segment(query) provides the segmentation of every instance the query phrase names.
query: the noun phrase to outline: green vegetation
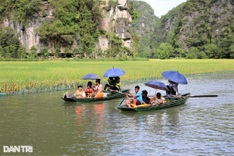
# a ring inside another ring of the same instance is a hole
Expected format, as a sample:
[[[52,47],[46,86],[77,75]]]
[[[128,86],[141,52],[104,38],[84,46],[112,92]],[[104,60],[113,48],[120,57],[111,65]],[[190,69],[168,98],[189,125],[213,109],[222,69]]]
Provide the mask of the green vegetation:
[[[87,82],[81,79],[85,74],[94,73],[98,75],[102,78],[102,81],[104,84],[107,79],[102,77],[105,71],[110,68],[115,67],[121,68],[126,71],[126,75],[122,76],[122,85],[125,82],[134,82],[138,80],[160,78],[163,71],[170,70],[177,70],[182,73],[187,75],[211,72],[228,71],[233,71],[234,67],[234,63],[233,60],[199,60],[195,59],[193,60],[173,59],[171,60],[159,60],[137,61],[86,61],[49,61],[27,62],[1,62],[0,83],[0,92],[6,92],[11,93],[19,91],[36,92],[41,92],[62,89],[60,88],[75,87],[79,83],[85,84]]]
[[[161,45],[160,43],[159,49],[158,47],[157,54],[158,58],[163,59],[170,58],[171,53],[173,49],[173,47],[168,43],[162,43]]]
[[[149,42],[146,44],[142,44],[142,49],[147,49],[144,54],[144,56],[156,58],[167,58],[184,57],[192,59],[216,58],[214,59],[223,58],[233,58],[234,32],[234,11],[233,13],[234,2],[230,0],[223,1],[213,0],[187,0],[187,1],[178,6],[170,11],[165,15],[158,20],[154,30],[144,30],[144,33],[149,34],[146,36],[142,36],[141,34],[137,34],[143,38],[140,38],[140,43],[147,39]],[[135,2],[135,8],[140,12],[147,13],[148,8],[139,8],[137,3],[142,3],[141,6],[143,6],[145,2]],[[162,54],[162,46],[165,47],[165,42],[168,50],[172,46],[172,49],[169,56],[167,52],[163,57]],[[152,21],[145,20],[145,25],[152,25]],[[143,17],[139,16],[140,17],[132,22],[134,23],[145,18]]]
[[[99,35],[100,31],[96,28],[98,25],[101,15],[99,10],[97,1],[93,0],[70,0],[66,1],[62,0],[55,1],[50,2],[54,9],[53,14],[55,16],[55,20],[50,23],[45,22],[39,27],[38,32],[40,36],[41,41],[47,46],[52,45],[59,50],[62,47],[67,47],[67,51],[64,53],[73,53],[71,46],[75,43],[79,43],[78,44],[79,49],[75,50],[75,52],[80,53],[80,52],[84,55],[90,55],[93,51]]]
[[[0,0],[0,19],[1,23],[5,18],[11,19],[12,20],[12,24],[15,24],[16,20],[19,24],[20,22],[20,28],[24,34],[25,32],[25,28],[38,13],[41,9],[43,2],[42,0]],[[19,38],[19,34],[18,34],[9,27],[5,28],[7,29],[2,29],[2,27],[0,27],[0,58],[26,58],[27,54],[25,49],[20,43]]]
[[[152,48],[151,41],[153,34],[153,32],[157,24],[159,18],[154,15],[154,12],[150,5],[145,2],[141,1],[131,1],[130,3],[132,8],[134,8],[134,10],[135,14],[132,14],[132,17],[134,17],[132,23],[132,28],[131,26],[132,31],[137,35],[134,35],[139,37],[137,39],[135,36],[134,41],[139,43],[138,50],[138,56],[147,58],[148,57],[153,57],[149,55],[154,51]]]
[[[54,1],[50,0],[0,0],[0,20],[3,25],[7,23],[22,33],[26,34],[26,28],[33,24],[39,25],[36,35],[40,36],[40,44],[44,46],[37,49],[35,46],[28,50],[21,46],[19,39],[20,35],[10,28],[0,28],[0,58],[17,58],[38,59],[38,57],[45,59],[53,57],[99,58],[97,57],[108,58],[113,57],[124,58],[130,56],[134,57],[136,56],[148,58],[159,58],[163,59],[172,58],[178,58],[201,59],[212,58],[216,59],[223,58],[234,58],[234,0],[188,0],[170,11],[159,19],[158,17],[154,16],[153,10],[147,3],[140,1],[128,0],[128,10],[132,17],[132,29],[127,31],[131,34],[133,49],[124,47],[121,38],[116,36],[115,26],[112,27],[112,32],[107,32],[101,29],[102,26],[100,22],[103,18],[101,12],[109,10],[118,5],[118,0],[110,0],[106,8],[100,11],[100,6],[105,2],[100,0],[58,0]],[[100,36],[107,37],[109,49],[104,51],[97,48],[97,41]],[[27,37],[21,38],[21,42],[27,43]],[[42,24],[34,23],[38,19]],[[127,19],[124,24],[129,25],[129,21]],[[49,16],[52,10],[52,17]]]
[[[22,29],[24,29],[25,24],[26,24],[39,12],[41,8],[40,8],[43,2],[43,0],[0,0],[0,18],[1,22],[4,18],[5,17],[9,17],[14,21],[19,21],[23,25]]]
[[[6,28],[4,31],[0,26],[0,57],[9,58],[20,58],[24,57],[24,49],[20,48],[20,44],[18,38],[19,36],[15,34],[11,28]]]
[[[54,1],[50,0],[6,0],[8,1],[0,0],[0,21],[7,19],[16,29],[20,29],[22,34],[26,34],[25,29],[33,23],[37,18],[40,23],[36,35],[40,36],[40,43],[44,47],[39,49],[35,47],[26,50],[21,46],[18,34],[10,28],[4,29],[0,28],[0,58],[26,58],[31,59],[57,57],[55,58],[64,57],[93,58],[95,58],[99,55],[109,57],[122,56],[124,54],[132,56],[134,52],[124,46],[120,38],[114,33],[108,33],[101,29],[100,23],[100,19],[103,18],[101,13],[100,6],[104,2],[100,0],[58,0]],[[105,36],[110,40],[110,48],[104,52],[96,48],[98,37],[102,35]],[[115,0],[111,0],[109,4],[111,8],[114,7],[119,3]],[[136,14],[132,8],[130,8],[131,14]],[[52,11],[52,17],[50,11]]]

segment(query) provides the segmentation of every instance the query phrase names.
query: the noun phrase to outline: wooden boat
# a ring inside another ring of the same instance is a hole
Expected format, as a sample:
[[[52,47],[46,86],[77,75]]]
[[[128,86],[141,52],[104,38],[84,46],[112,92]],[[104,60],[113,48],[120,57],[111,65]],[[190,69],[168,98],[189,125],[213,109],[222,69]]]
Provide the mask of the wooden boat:
[[[82,98],[70,97],[72,98],[61,97],[64,101],[71,102],[87,102],[102,101],[114,99],[119,98],[125,97],[126,95],[129,91],[129,89],[125,89],[127,90],[124,90],[120,92],[110,92],[106,91],[103,93],[107,96],[101,97],[90,97]]]
[[[180,97],[166,98],[165,99],[165,103],[164,103],[160,105],[140,104],[142,105],[131,105],[134,107],[127,107],[127,105],[125,104],[121,104],[123,105],[118,106],[118,110],[119,109],[123,111],[149,111],[154,110],[163,109],[176,106],[185,104],[189,97],[190,97],[190,93],[186,93],[188,94],[184,94]]]

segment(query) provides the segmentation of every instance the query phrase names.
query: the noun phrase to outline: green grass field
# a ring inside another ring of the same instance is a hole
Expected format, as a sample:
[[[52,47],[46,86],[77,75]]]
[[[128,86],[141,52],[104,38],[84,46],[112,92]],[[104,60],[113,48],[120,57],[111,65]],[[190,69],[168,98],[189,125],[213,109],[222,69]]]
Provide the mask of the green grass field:
[[[56,86],[61,86],[65,85],[74,87],[77,83],[87,83],[81,79],[85,74],[94,73],[98,75],[102,78],[102,81],[104,84],[107,78],[103,78],[103,75],[106,70],[113,67],[122,68],[127,74],[121,77],[122,82],[134,82],[135,80],[148,79],[161,78],[161,72],[168,70],[176,70],[185,75],[205,73],[211,72],[230,71],[234,71],[234,60],[220,60],[196,60],[174,59],[169,60],[160,60],[138,61],[90,61],[86,62],[82,61],[49,61],[27,62],[0,62],[1,66],[0,79],[0,92],[13,92],[26,89],[37,88],[49,87]]]

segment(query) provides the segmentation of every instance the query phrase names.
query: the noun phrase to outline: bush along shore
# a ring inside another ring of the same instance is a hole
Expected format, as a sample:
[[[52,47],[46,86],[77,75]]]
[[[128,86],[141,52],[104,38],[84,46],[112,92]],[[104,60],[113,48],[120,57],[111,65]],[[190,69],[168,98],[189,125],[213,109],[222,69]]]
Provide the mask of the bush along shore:
[[[34,83],[28,86],[24,87],[20,87],[20,85],[18,84],[10,84],[5,83],[4,86],[4,88],[1,88],[0,96],[16,95],[20,95],[34,93],[50,92],[54,91],[58,91],[74,89],[78,84],[73,83],[63,84],[52,86],[47,86],[37,85],[37,83]]]

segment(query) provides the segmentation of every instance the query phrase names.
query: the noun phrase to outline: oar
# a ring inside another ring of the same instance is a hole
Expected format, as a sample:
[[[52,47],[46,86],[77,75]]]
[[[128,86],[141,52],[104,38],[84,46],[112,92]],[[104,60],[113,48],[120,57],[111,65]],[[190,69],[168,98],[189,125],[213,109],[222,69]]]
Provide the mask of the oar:
[[[218,97],[218,95],[195,95],[193,96],[189,96],[187,97],[196,98],[209,97]]]
[[[120,107],[122,103],[126,98],[126,97],[124,98],[123,99],[119,105]]]
[[[126,98],[125,96],[119,105],[119,107]],[[125,95],[126,95],[126,94],[125,93]]]

